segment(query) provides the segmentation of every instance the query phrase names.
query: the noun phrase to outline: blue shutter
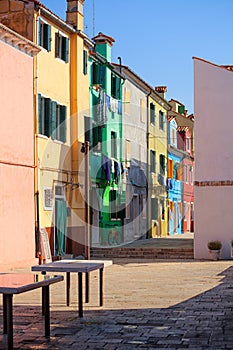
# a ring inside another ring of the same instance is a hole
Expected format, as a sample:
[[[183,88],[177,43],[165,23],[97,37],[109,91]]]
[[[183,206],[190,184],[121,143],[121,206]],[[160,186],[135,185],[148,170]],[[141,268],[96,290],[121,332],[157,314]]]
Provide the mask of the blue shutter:
[[[65,144],[66,140],[66,123],[67,107],[65,106],[60,106],[60,127],[59,125],[60,131],[60,141],[64,142]]]
[[[41,94],[38,94],[38,133],[41,134],[42,134],[42,105]]]
[[[44,135],[47,135],[45,136],[50,137],[51,135],[51,128],[50,124],[51,114],[51,100],[49,98],[45,98],[45,110],[44,131]]]
[[[49,25],[47,25],[47,50],[50,51],[51,51],[51,26]]]
[[[51,113],[50,124],[51,136],[53,139],[57,139],[57,109],[57,103],[54,101],[52,101],[51,104]]]

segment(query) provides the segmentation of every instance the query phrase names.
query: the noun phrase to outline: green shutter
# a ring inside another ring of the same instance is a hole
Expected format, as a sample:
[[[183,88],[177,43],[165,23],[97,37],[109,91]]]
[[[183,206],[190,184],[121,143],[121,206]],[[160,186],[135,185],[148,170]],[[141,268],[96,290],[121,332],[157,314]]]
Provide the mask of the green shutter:
[[[50,123],[51,115],[51,100],[48,98],[43,99],[45,100],[45,109],[44,126],[44,135],[46,135],[48,137],[52,136],[51,135]]]
[[[87,73],[87,52],[85,49],[83,52],[83,74],[86,75]]]
[[[99,68],[99,82],[102,88],[104,89],[105,87],[105,71],[106,71],[104,66],[101,65]]]
[[[47,50],[50,51],[51,51],[51,26],[49,25],[47,25]]]
[[[92,66],[92,82],[93,86],[95,84],[99,84],[99,66],[98,64],[94,62]]]
[[[55,57],[59,57],[59,43],[60,39],[59,41],[60,37],[58,32],[56,33],[55,34]]]
[[[38,134],[42,134],[42,105],[41,94],[38,94]]]
[[[121,79],[118,77],[116,77],[116,99],[120,99],[121,95]]]
[[[65,144],[66,140],[66,123],[67,107],[65,106],[60,106],[60,127],[59,125],[60,131],[60,141],[64,142]]]
[[[69,39],[65,37],[62,37],[62,57],[61,57],[66,63],[68,62],[69,54]]]
[[[185,106],[180,105],[179,107],[178,105],[178,113],[183,114],[184,114],[185,110]]]
[[[39,17],[38,22],[38,45],[42,46],[41,45],[41,21]]]
[[[50,124],[51,136],[53,139],[57,139],[57,109],[57,103],[54,101],[52,101],[51,104],[51,113]]]

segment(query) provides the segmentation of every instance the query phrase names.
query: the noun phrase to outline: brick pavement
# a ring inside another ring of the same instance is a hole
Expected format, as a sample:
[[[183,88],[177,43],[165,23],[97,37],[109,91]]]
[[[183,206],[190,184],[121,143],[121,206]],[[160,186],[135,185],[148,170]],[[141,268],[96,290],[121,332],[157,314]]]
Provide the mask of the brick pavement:
[[[233,349],[233,272],[232,261],[159,261],[153,262],[144,260],[140,262],[125,260],[119,260],[113,265],[105,269],[105,294],[104,307],[98,307],[98,284],[97,271],[90,274],[91,289],[91,299],[90,304],[84,306],[84,318],[80,319],[77,315],[77,278],[76,274],[71,274],[71,307],[65,307],[65,286],[64,281],[51,287],[51,337],[49,342],[43,337],[44,323],[41,315],[40,290],[14,296],[14,335],[15,349],[59,349],[63,350],[70,349],[85,350],[89,349],[98,350],[134,350],[138,349],[157,350],[161,349],[178,350]],[[0,334],[0,349],[4,349],[4,341]],[[0,331],[2,334],[2,317],[0,317]],[[2,308],[0,303],[0,313],[2,313]]]

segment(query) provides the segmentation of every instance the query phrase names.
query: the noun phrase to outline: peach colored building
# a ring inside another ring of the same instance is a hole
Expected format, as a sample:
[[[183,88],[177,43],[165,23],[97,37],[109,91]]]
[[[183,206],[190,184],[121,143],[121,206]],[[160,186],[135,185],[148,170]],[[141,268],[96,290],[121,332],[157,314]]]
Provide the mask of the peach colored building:
[[[14,32],[1,24],[0,25],[0,107],[1,111],[0,126],[0,243],[0,271],[11,269],[18,267],[29,266],[35,261],[35,239],[34,216],[34,128],[33,105],[33,56],[39,52],[39,49],[29,41]]]
[[[233,86],[233,66],[220,66],[196,57],[194,57],[194,99],[195,121],[194,129],[195,135],[195,180],[194,184],[195,206],[195,224],[194,247],[194,257],[200,259],[210,259],[207,243],[211,240],[220,240],[223,245],[221,253],[223,259],[227,259],[231,257],[231,242],[233,238],[232,212],[233,204],[233,144],[232,133],[233,127],[232,108]]]

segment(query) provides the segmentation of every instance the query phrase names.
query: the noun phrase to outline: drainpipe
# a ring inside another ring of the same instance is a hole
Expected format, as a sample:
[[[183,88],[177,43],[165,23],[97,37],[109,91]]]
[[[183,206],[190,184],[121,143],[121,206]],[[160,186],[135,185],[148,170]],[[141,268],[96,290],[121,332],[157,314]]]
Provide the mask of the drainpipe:
[[[151,215],[149,212],[150,208],[150,204],[149,202],[151,195],[150,196],[149,179],[149,116],[150,118],[149,109],[149,98],[153,91],[151,88],[149,92],[146,96],[147,100],[147,119],[146,132],[147,150],[147,165],[146,169],[147,183],[147,230],[146,237],[148,240],[149,236],[149,217],[151,220]]]

